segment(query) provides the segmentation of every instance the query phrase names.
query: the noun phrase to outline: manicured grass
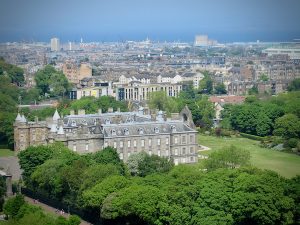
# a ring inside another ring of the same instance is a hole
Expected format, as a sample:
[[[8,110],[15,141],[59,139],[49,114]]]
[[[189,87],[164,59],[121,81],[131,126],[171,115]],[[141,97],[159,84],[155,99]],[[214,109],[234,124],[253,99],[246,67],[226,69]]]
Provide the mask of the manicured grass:
[[[300,174],[300,156],[293,154],[282,152],[260,147],[258,141],[248,139],[239,137],[230,137],[232,138],[224,137],[220,137],[208,136],[200,134],[198,137],[198,141],[200,144],[211,148],[211,150],[200,152],[200,154],[204,155],[208,155],[212,151],[220,149],[227,146],[234,145],[241,148],[249,150],[251,155],[251,163],[252,165],[261,169],[267,169],[275,171],[279,173],[279,174],[288,178],[293,177]]]
[[[0,157],[14,156],[14,151],[7,149],[0,149]]]

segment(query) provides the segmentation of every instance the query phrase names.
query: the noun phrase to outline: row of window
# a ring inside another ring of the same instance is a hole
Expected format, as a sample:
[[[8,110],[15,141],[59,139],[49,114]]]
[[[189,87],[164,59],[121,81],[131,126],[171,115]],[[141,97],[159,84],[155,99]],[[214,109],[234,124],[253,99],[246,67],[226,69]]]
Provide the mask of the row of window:
[[[129,148],[133,146],[133,147],[137,147],[137,140],[132,140],[134,141],[128,140],[127,143],[127,147]],[[119,142],[119,146],[118,146],[116,141],[113,142],[113,147],[116,148],[121,147],[119,148],[123,148],[124,146],[124,142],[122,141]],[[140,141],[140,147],[145,147],[145,141],[146,140],[142,139]],[[156,145],[159,146],[161,145],[161,139],[156,139]],[[148,146],[151,147],[152,145],[152,139],[148,139]],[[165,144],[168,145],[169,145],[169,140],[168,136],[165,140]],[[105,142],[104,145],[104,147],[107,147],[109,145],[108,142]]]

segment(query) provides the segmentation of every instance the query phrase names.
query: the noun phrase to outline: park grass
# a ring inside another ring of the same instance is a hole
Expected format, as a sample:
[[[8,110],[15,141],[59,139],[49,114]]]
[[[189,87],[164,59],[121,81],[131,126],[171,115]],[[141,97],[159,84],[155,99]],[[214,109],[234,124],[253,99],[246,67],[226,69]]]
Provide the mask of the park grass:
[[[252,165],[258,168],[272,170],[276,172],[285,177],[290,178],[300,174],[300,156],[291,153],[281,152],[261,147],[258,141],[252,140],[246,138],[238,137],[218,137],[199,134],[198,141],[200,144],[211,148],[211,150],[203,151],[200,152],[201,155],[209,155],[211,151],[218,150],[228,146],[233,145],[250,151],[251,157],[250,161]]]
[[[14,156],[14,151],[7,149],[0,149],[0,157]]]

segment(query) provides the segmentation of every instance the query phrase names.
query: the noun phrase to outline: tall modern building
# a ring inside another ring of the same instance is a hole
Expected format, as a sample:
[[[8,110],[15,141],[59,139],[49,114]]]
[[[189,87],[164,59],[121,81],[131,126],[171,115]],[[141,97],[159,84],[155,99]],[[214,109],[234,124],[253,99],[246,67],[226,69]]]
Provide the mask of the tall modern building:
[[[52,38],[51,41],[51,51],[56,51],[54,52],[60,51],[60,42],[58,38]]]
[[[196,35],[195,38],[195,46],[208,46],[208,42],[209,40],[207,35]]]

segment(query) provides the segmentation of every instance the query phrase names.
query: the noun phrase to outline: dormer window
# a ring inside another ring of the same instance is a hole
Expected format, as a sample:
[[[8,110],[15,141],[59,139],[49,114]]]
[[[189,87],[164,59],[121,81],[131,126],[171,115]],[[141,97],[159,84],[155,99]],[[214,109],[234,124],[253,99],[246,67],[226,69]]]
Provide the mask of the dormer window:
[[[71,126],[75,127],[77,124],[75,123],[77,122],[73,120],[72,122],[71,120]]]
[[[154,130],[155,133],[159,133],[159,128],[157,127],[155,127]]]
[[[129,129],[127,128],[124,129],[124,134],[127,135],[129,135]]]
[[[114,130],[111,130],[111,135],[114,136],[116,135],[116,130],[112,129]]]
[[[139,134],[144,134],[144,129],[143,128],[139,128],[138,130]]]
[[[111,124],[111,121],[108,119],[106,119],[105,122],[105,124]]]
[[[171,131],[174,132],[176,132],[176,128],[173,124],[171,127]]]
[[[82,122],[80,122],[84,125],[87,125],[87,121],[86,120],[82,120]]]

